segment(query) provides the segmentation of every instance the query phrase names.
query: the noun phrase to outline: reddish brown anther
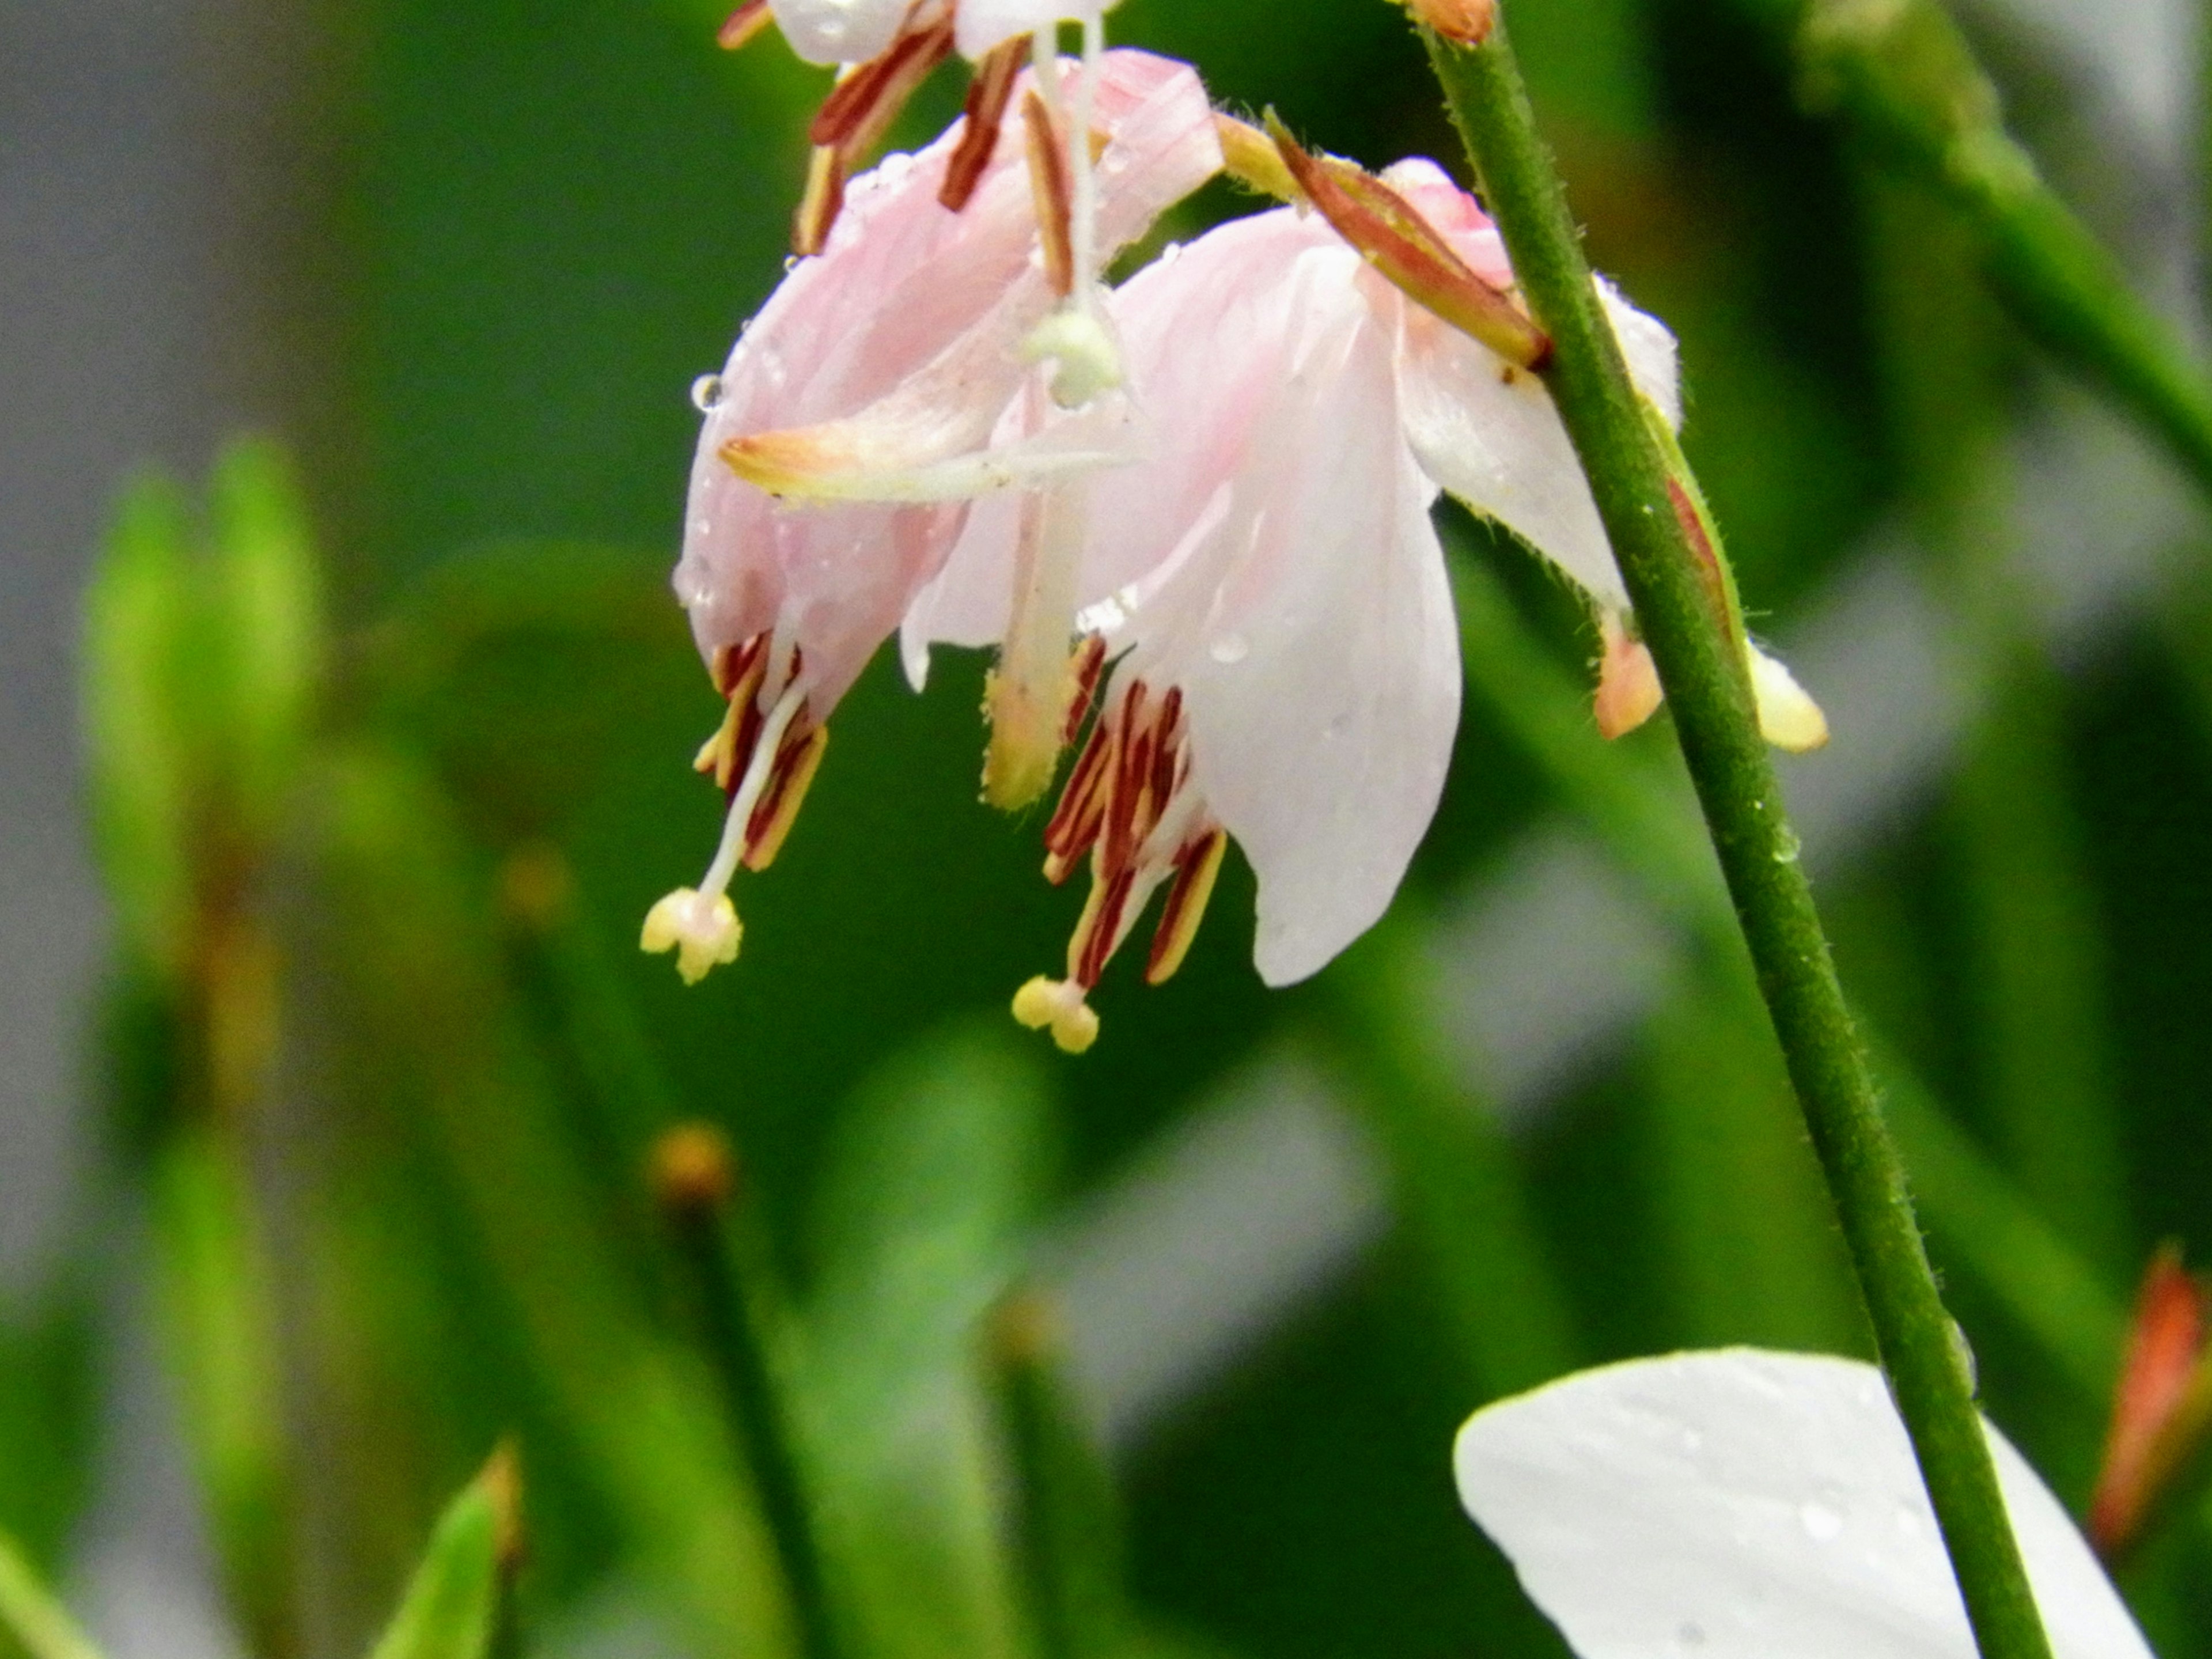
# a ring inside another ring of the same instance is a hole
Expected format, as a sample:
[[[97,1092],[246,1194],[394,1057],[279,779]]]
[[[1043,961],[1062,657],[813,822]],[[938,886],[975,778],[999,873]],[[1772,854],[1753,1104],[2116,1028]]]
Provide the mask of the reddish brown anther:
[[[808,131],[811,143],[838,145],[849,158],[882,134],[920,82],[953,50],[952,26],[947,21],[900,33],[883,53],[858,67],[838,82],[817,112]]]
[[[878,57],[854,67],[836,82],[808,128],[812,150],[805,192],[794,222],[793,251],[802,256],[820,252],[842,206],[844,182],[879,142],[921,81],[953,51],[953,30],[948,17],[915,27],[910,23]]]
[[[945,207],[956,212],[963,210],[995,152],[1006,111],[1016,79],[1030,51],[1030,36],[1022,35],[1002,43],[988,53],[977,65],[970,82],[963,108],[964,123],[960,142],[950,160],[939,200]]]
[[[819,146],[811,151],[807,179],[801,201],[794,215],[792,244],[793,253],[804,257],[821,252],[842,206],[846,167],[836,147]]]
[[[1375,269],[1423,307],[1519,368],[1540,369],[1551,356],[1552,341],[1506,293],[1480,277],[1420,214],[1388,184],[1351,162],[1305,152],[1269,111],[1267,127],[1287,169],[1307,199]]]
[[[2109,1561],[2119,1558],[2138,1539],[2150,1511],[2202,1443],[2207,1425],[2206,1389],[2201,1376],[2205,1334],[2205,1293],[2183,1268],[2179,1249],[2169,1243],[2152,1258],[2139,1293],[2127,1352],[2116,1392],[2102,1466],[2091,1503],[2087,1529],[2098,1552]]]
[[[1055,121],[1034,88],[1025,97],[1023,110],[1030,177],[1048,280],[1054,294],[1064,297],[1073,291],[1074,277],[1073,243],[1073,188],[1066,147]]]
[[[717,41],[723,49],[733,51],[742,48],[771,25],[775,20],[769,0],[749,0],[732,13],[718,31]]]
[[[1480,45],[1489,36],[1496,20],[1496,0],[1407,0],[1415,21],[1449,42],[1463,47]]]

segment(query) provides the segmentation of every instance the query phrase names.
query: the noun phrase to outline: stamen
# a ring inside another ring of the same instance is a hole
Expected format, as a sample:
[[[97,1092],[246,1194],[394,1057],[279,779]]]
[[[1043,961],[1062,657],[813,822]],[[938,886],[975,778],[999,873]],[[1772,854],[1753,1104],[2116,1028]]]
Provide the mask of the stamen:
[[[744,46],[774,22],[771,0],[748,0],[730,15],[717,33],[718,45],[725,50],[736,51]]]
[[[714,966],[735,960],[743,931],[726,890],[743,854],[753,812],[771,777],[785,733],[805,704],[804,688],[794,682],[785,688],[763,726],[739,785],[731,799],[717,852],[698,889],[680,888],[661,898],[648,913],[641,933],[641,947],[650,954],[678,951],[678,970],[687,983],[696,983]]]
[[[1267,129],[1300,190],[1337,233],[1378,271],[1428,311],[1481,343],[1508,362],[1523,368],[1541,369],[1552,356],[1552,340],[1507,295],[1480,276],[1416,209],[1388,184],[1351,162],[1304,151],[1270,110]]]
[[[817,145],[811,152],[806,185],[794,218],[793,247],[795,255],[805,257],[820,253],[841,210],[844,196],[845,164],[838,147]]]
[[[1118,723],[1103,718],[1095,726],[1073,770],[1059,805],[1043,835],[1048,854],[1043,869],[1048,880],[1057,885],[1063,882],[1077,860],[1091,850],[1097,839],[1104,813],[1104,789],[1115,765],[1119,733]]]
[[[850,159],[866,144],[854,142],[872,131],[879,136],[895,117],[913,89],[951,50],[952,36],[949,22],[900,33],[885,51],[839,81],[821,106],[809,129],[809,142],[818,146],[836,146]]]
[[[768,786],[747,826],[744,867],[757,872],[766,870],[773,862],[797,816],[825,750],[829,734],[826,726],[813,727],[794,737],[788,736],[777,758]]]
[[[1022,35],[1002,43],[983,57],[973,74],[964,105],[964,125],[960,143],[949,161],[939,198],[940,204],[955,212],[963,210],[996,151],[1006,106],[1024,57],[1030,52],[1030,36]]]
[[[1085,635],[1079,645],[1071,665],[1076,685],[1061,738],[1063,746],[1074,742],[1094,700],[1103,673],[1107,643],[1103,635],[1096,632]]]
[[[757,696],[766,668],[770,633],[764,631],[738,646],[723,647],[715,653],[713,677],[727,702],[723,722],[695,757],[694,770],[711,775],[726,798],[732,787],[738,761],[750,753],[762,717],[757,708]]]
[[[1067,169],[1067,152],[1045,101],[1033,87],[1024,100],[1023,112],[1030,177],[1048,283],[1054,294],[1065,297],[1072,293],[1076,271],[1073,192]]]
[[[1066,1054],[1082,1054],[1095,1043],[1099,1030],[1098,1016],[1087,1004],[1083,988],[1069,981],[1054,981],[1040,975],[1024,984],[1012,999],[1012,1013],[1018,1023],[1030,1029],[1049,1029],[1055,1045]]]
[[[1151,948],[1145,975],[1147,984],[1162,984],[1179,969],[1197,933],[1218,873],[1227,843],[1226,832],[1218,828],[1185,845],[1176,856],[1175,879],[1164,903]]]

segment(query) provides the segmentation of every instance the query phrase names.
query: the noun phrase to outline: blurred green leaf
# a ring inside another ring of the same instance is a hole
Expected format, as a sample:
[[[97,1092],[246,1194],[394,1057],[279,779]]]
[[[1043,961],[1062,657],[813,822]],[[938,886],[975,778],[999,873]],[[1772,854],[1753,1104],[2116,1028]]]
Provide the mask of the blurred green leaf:
[[[1777,1348],[1864,1353],[1871,1349],[1850,1268],[1781,1061],[1747,970],[1716,963],[1692,981],[1676,987],[1645,1029],[1644,1069],[1655,1224],[1668,1284],[1680,1301],[1674,1327],[1687,1344],[1711,1346],[1745,1341]]]
[[[234,808],[248,835],[258,840],[269,833],[300,767],[324,672],[325,647],[321,576],[298,485],[284,452],[267,441],[241,441],[225,449],[210,480],[212,636],[226,647],[228,672],[224,728]]]
[[[975,1358],[982,1316],[1015,1273],[1048,1190],[1054,1158],[1045,1101],[1030,1057],[995,1030],[946,1037],[896,1063],[873,1083],[839,1126],[813,1219],[817,1270],[805,1310],[800,1401],[830,1547],[842,1565],[863,1650],[876,1659],[1010,1659],[1025,1650],[1000,1514],[993,1429]]]
[[[336,933],[343,1013],[383,1069],[356,1085],[392,1090],[422,1115],[491,1277],[525,1335],[537,1376],[641,1567],[678,1601],[707,1649],[769,1656],[787,1650],[787,1622],[768,1541],[700,1369],[641,1316],[641,1287],[629,1279],[591,1200],[592,1185],[562,1134],[548,1077],[520,1029],[495,942],[488,884],[476,882],[449,803],[416,763],[366,744],[332,756],[319,778],[323,892]]]
[[[97,1363],[103,1356],[95,1332],[96,1309],[87,1273],[73,1269],[27,1308],[12,1310],[0,1323],[0,1534],[13,1535],[30,1563],[43,1571],[54,1571],[89,1493],[100,1382]]]
[[[211,1530],[234,1610],[263,1653],[295,1651],[296,1609],[290,1530],[294,1520],[270,1277],[245,1173],[226,1137],[211,1123],[180,1125],[163,1147],[154,1171],[153,1227],[167,1353],[179,1381],[185,1437],[206,1500]]]
[[[194,605],[189,507],[180,489],[166,479],[147,474],[125,489],[85,598],[82,704],[93,815],[104,879],[126,940],[145,957],[173,973],[180,967],[192,907],[191,759],[179,726],[184,702],[180,689]]]
[[[1430,1015],[1428,927],[1411,895],[1401,895],[1391,913],[1332,969],[1327,982],[1335,995],[1330,1014],[1351,1060],[1346,1085],[1385,1156],[1395,1215],[1421,1246],[1443,1313],[1473,1388],[1468,1407],[1538,1385],[1574,1368],[1583,1357],[1569,1302],[1535,1221],[1520,1151],[1510,1141],[1494,1107],[1459,1076]]]
[[[9,1538],[0,1534],[0,1634],[8,1638],[7,1647],[28,1659],[102,1659],[100,1653]]]
[[[1132,1646],[1131,1621],[1126,1599],[1121,1514],[1100,1446],[1065,1372],[1058,1308],[1048,1297],[1033,1290],[1018,1290],[999,1303],[979,1345],[1008,1468],[1010,1532],[1036,1659],[1114,1659]]]
[[[503,1449],[453,1500],[440,1520],[393,1619],[372,1650],[371,1659],[483,1659],[491,1649],[499,1613],[501,1579],[512,1568],[519,1520],[513,1454]]]

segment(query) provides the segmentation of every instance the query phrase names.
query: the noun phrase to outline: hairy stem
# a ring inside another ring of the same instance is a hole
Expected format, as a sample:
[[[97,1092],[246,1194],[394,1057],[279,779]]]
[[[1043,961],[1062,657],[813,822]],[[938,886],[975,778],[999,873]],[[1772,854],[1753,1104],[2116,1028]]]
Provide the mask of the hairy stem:
[[[1861,1285],[1880,1352],[1918,1458],[1984,1659],[2047,1659],[2050,1652],[2004,1507],[1955,1328],[1942,1304],[1906,1189],[1905,1173],[1846,1006],[1759,726],[1741,650],[1700,568],[1700,523],[1680,505],[1698,496],[1678,455],[1665,453],[1640,401],[1599,301],[1556,171],[1539,137],[1502,23],[1479,46],[1461,49],[1427,37],[1432,61],[1535,319],[1554,339],[1554,356],[1544,373],[1584,468],[1674,714],[1682,750]]]

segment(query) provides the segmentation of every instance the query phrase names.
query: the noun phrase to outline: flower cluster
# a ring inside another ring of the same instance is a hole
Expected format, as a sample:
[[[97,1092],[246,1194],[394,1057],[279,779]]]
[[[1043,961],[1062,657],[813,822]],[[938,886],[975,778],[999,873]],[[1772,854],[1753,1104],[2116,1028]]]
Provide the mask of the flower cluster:
[[[1232,838],[1258,879],[1257,969],[1276,986],[1313,974],[1382,914],[1435,811],[1457,721],[1461,670],[1443,556],[1429,512],[1440,490],[1516,533],[1589,597],[1605,644],[1597,723],[1610,736],[1647,717],[1659,697],[1595,506],[1540,374],[1550,343],[1518,301],[1504,248],[1479,205],[1429,161],[1405,161],[1378,176],[1216,114],[1188,66],[1102,44],[1097,9],[1074,8],[1085,50],[1067,60],[1048,45],[1069,0],[763,0],[746,27],[773,15],[804,56],[849,64],[814,132],[830,204],[802,210],[802,258],[696,398],[705,412],[676,585],[729,712],[698,759],[730,801],[723,842],[705,880],[654,907],[643,937],[694,980],[738,949],[730,878],[774,857],[813,772],[836,702],[892,632],[918,690],[934,644],[996,645],[983,793],[1007,810],[1037,801],[1076,752],[1044,830],[1046,877],[1057,884],[1086,864],[1089,893],[1060,975],[1033,978],[1014,998],[1016,1017],[1079,1052],[1098,1030],[1089,994],[1156,892],[1165,890],[1144,973],[1157,983],[1181,963]],[[924,151],[846,178],[884,101],[956,46],[979,64],[963,120]],[[1291,204],[1224,224],[1107,289],[1101,273],[1167,209],[1224,167]],[[1600,286],[1638,389],[1670,429],[1680,419],[1673,340],[1663,326]],[[1816,708],[1746,639],[1746,666],[1775,740],[1805,747],[1826,735]]]

